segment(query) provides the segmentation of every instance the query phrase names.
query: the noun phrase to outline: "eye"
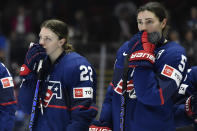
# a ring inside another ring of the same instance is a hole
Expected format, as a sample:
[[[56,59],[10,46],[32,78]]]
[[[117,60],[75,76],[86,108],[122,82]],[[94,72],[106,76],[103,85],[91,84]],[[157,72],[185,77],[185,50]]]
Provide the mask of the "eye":
[[[137,21],[138,25],[142,25],[144,23],[141,21]]]
[[[47,37],[41,37],[41,35],[39,41],[40,43],[42,39],[45,43],[51,42],[53,40],[51,38]]]
[[[154,22],[152,20],[148,20],[147,19],[146,24],[152,24]]]
[[[45,40],[45,42],[50,42],[52,39],[48,37],[46,37]]]

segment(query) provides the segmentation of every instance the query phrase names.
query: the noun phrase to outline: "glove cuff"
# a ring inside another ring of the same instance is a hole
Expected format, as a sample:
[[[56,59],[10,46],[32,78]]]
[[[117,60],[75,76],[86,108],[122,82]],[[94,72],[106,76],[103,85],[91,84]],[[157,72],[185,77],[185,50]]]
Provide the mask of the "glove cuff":
[[[140,51],[137,51],[131,54],[129,60],[130,61],[131,61],[146,60],[153,64],[154,64],[155,60],[155,55],[151,53],[147,52],[143,50],[138,50]]]
[[[31,71],[27,66],[28,65],[23,64],[20,70],[20,76],[24,76],[29,74]]]

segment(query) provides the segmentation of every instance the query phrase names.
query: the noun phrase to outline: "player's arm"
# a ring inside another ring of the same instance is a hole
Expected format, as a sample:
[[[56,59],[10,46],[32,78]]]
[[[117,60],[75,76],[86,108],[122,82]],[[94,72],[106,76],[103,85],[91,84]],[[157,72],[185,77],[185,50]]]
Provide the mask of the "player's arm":
[[[112,101],[113,91],[113,87],[110,85],[109,84],[107,91],[104,101],[102,105],[102,107],[100,117],[98,121],[96,120],[94,120],[91,124],[89,128],[89,131],[100,130],[111,131],[113,123],[112,116]]]
[[[0,64],[0,124],[1,122],[0,126],[1,130],[13,130],[15,118],[16,105],[16,101],[14,95],[14,86],[13,79],[6,67],[2,64]]]
[[[180,95],[189,96],[193,94],[195,92],[197,92],[197,66],[195,66],[191,67],[191,68],[187,70],[187,72],[186,76],[184,80],[181,84],[179,89],[179,93]]]
[[[133,80],[136,93],[138,100],[145,104],[150,105],[161,105],[165,103],[179,87],[182,80],[182,78],[185,73],[185,67],[187,59],[185,56],[185,52],[183,48],[175,46],[170,47],[172,48],[163,49],[163,52],[160,52],[160,57],[156,58],[154,53],[156,45],[160,42],[161,38],[159,33],[157,32],[148,33],[144,31],[142,34],[141,39],[141,49],[131,53],[129,61],[130,61],[129,66],[131,67],[135,67],[134,75],[133,76]],[[156,66],[155,63],[155,59],[160,59],[159,60],[159,63],[158,61]],[[157,67],[157,69],[154,68]]]
[[[197,94],[197,87],[196,89],[197,83],[197,66],[195,66],[191,67],[191,68],[187,70],[187,74],[186,77],[180,87],[179,92],[180,95],[187,97],[186,101],[185,99],[184,113],[188,115],[186,116],[192,121],[195,123],[197,123]],[[196,124],[195,125],[196,127]]]
[[[177,52],[169,51],[170,52],[166,53],[162,56],[161,55],[160,61],[165,61],[165,63],[161,64],[161,65],[157,71],[156,73],[153,68],[149,68],[141,66],[135,68],[134,75],[134,85],[137,97],[142,103],[150,105],[161,105],[165,103],[172,96],[174,92],[178,90],[179,87],[185,73],[185,66],[186,58],[184,54],[184,52],[178,51]]]
[[[35,74],[31,73],[29,74],[28,75],[24,77],[20,77],[22,78],[22,82],[20,86],[18,98],[18,105],[20,109],[24,112],[28,114],[31,114],[32,106],[33,99],[35,91],[36,84],[37,78]]]
[[[173,106],[174,118],[174,119],[176,127],[181,127],[192,124],[192,119],[188,117],[185,111],[185,104],[176,104]]]
[[[70,90],[68,95],[70,96],[70,112],[71,116],[69,124],[67,127],[67,130],[72,131],[88,130],[90,125],[90,124],[96,116],[97,114],[97,108],[95,104],[96,102],[96,74],[94,70],[91,65],[86,62],[85,62],[78,59],[76,61],[77,64],[73,66],[70,67],[71,74],[68,76],[72,76],[71,80],[70,81]]]
[[[30,114],[31,112],[33,99],[36,86],[37,76],[36,69],[37,71],[38,64],[40,60],[40,59],[44,59],[46,57],[46,53],[44,48],[39,44],[33,44],[28,50],[25,57],[24,63],[21,68],[20,75],[22,82],[20,86],[18,98],[18,102],[19,108],[20,108],[26,113]]]

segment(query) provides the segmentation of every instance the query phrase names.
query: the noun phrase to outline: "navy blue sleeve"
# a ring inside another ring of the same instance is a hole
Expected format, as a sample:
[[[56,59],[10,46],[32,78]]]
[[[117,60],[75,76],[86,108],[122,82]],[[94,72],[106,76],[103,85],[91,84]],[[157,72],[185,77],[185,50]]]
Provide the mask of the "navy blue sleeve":
[[[193,122],[193,120],[189,118],[185,112],[185,104],[176,105],[176,103],[173,107],[174,117],[174,119],[176,127],[181,127],[192,124]]]
[[[99,121],[102,122],[108,123],[109,126],[112,127],[112,122],[113,124],[112,119],[112,101],[113,93],[113,89],[112,85],[109,85],[107,90],[105,98],[103,103],[101,112]]]
[[[130,52],[129,48],[130,49],[131,49],[137,41],[137,37],[135,35],[130,41],[126,41],[119,49],[117,52],[116,56],[116,60],[114,66],[113,78],[112,81],[108,87],[105,98],[103,103],[101,112],[99,121],[102,123],[106,123],[109,127],[112,127],[113,123],[112,118],[112,106],[113,94],[116,93],[120,95],[121,93],[122,95],[122,84],[123,80],[122,80],[124,68],[124,61],[127,56]]]
[[[70,71],[70,75],[68,76],[72,77],[69,87],[70,93],[70,103],[71,119],[69,123],[71,123],[67,126],[67,130],[72,131],[84,130],[88,130],[90,125],[90,124],[96,116],[97,115],[96,98],[96,74],[93,68],[86,60],[82,59],[78,59],[74,62],[77,62],[69,69]]]
[[[13,130],[15,118],[16,105],[16,101],[14,95],[14,86],[13,79],[6,67],[1,63],[0,64],[0,81],[1,79],[0,86],[0,124],[0,130],[4,130],[2,131],[9,130],[7,131]]]
[[[136,67],[134,73],[133,77],[134,85],[136,93],[138,100],[145,104],[150,105],[162,105],[171,98],[171,97],[175,91],[177,91],[183,78],[184,78],[186,71],[186,67],[185,69],[187,59],[185,56],[185,52],[179,48],[171,48],[170,50],[164,51],[162,55],[158,58],[156,59],[159,59],[157,63],[155,63],[154,68],[138,67]]]
[[[187,70],[187,74],[183,82],[180,87],[179,92],[179,94],[183,95],[188,96],[192,95],[194,92],[197,92],[197,66],[195,66],[191,67],[191,68]]]
[[[193,119],[186,114],[185,107],[185,103],[186,99],[195,93],[196,93],[197,89],[196,86],[197,88],[197,66],[194,66],[189,69],[187,69],[187,73],[183,81],[180,86],[178,94],[178,98],[182,98],[182,100],[177,102],[179,103],[184,103],[182,104],[178,104],[176,103],[174,106],[175,122],[176,126],[179,127],[191,124],[193,124]]]
[[[32,73],[28,74],[27,76],[23,77],[22,82],[20,86],[18,98],[18,104],[20,109],[24,112],[28,114],[31,114],[32,106],[33,99],[35,91],[36,85],[36,80],[37,80],[36,76]]]

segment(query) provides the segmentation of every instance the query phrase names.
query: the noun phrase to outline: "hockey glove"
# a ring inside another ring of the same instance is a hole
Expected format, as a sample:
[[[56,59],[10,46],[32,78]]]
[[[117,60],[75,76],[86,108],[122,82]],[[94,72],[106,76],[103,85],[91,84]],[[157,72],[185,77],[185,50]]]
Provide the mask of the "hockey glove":
[[[186,101],[185,106],[185,110],[188,116],[192,118],[193,120],[194,118],[194,122],[197,123],[197,96],[195,95],[193,95],[189,97]]]
[[[89,126],[89,131],[112,131],[112,129],[108,127],[108,124],[104,122],[104,123],[99,122],[101,121],[94,121],[90,127]]]
[[[129,41],[128,48],[132,50],[130,51],[134,51],[139,50],[138,47],[138,46],[140,42],[140,41],[143,31],[140,31],[134,35]]]
[[[33,44],[28,50],[28,52],[26,54],[24,63],[21,68],[20,72],[20,76],[25,76],[29,74],[30,72],[35,73],[36,73],[37,67],[38,69],[38,64],[40,60],[45,58],[46,56],[46,52],[44,48],[39,44]]]
[[[136,51],[131,54],[129,59],[130,63],[130,67],[143,66],[144,66],[152,67],[152,63],[153,65],[155,61],[155,57],[154,52],[156,44],[159,42],[161,37],[160,36],[159,32],[157,32],[147,33],[145,30],[142,34],[141,39],[141,49],[140,49]]]

